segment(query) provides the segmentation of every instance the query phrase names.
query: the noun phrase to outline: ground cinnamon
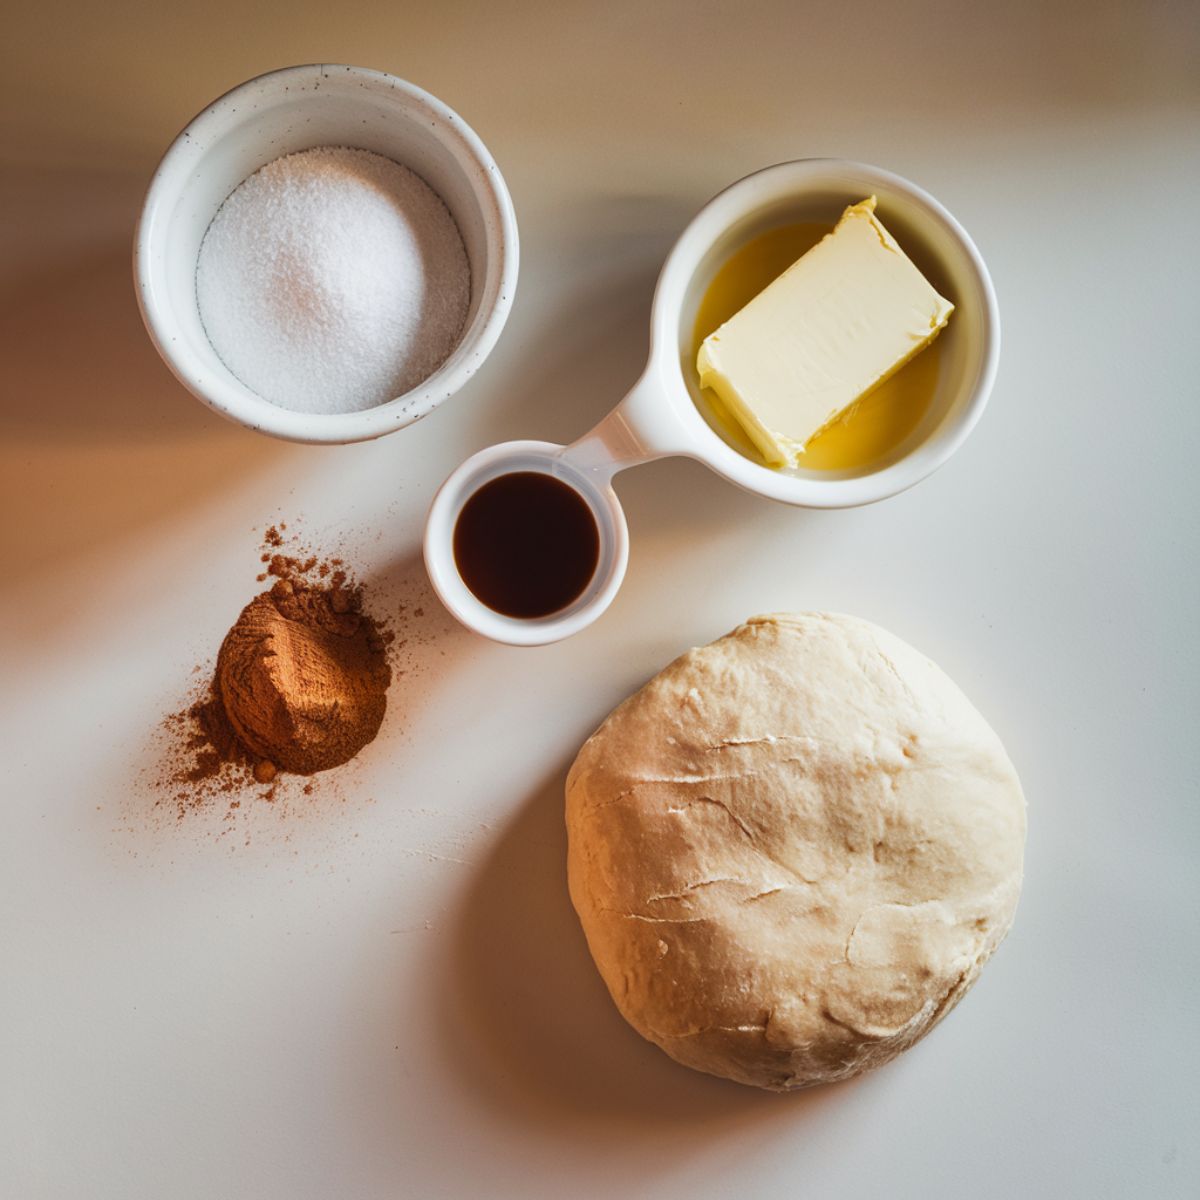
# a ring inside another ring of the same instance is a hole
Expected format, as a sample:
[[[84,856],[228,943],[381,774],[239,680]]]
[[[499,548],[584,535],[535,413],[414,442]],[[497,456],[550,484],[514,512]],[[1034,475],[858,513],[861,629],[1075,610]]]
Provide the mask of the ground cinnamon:
[[[346,763],[376,736],[384,715],[391,676],[382,638],[372,619],[361,611],[361,591],[344,586],[312,586],[298,580],[278,579],[272,588],[249,603],[227,635],[218,654],[217,683],[225,713],[240,742],[258,758],[255,779],[267,784],[277,769],[307,776]]]
[[[224,639],[210,683],[191,705],[163,720],[169,739],[164,770],[155,783],[180,817],[225,795],[230,813],[241,805],[235,797],[252,787],[262,800],[274,800],[284,772],[309,776],[347,762],[377,735],[386,709],[386,693],[392,678],[388,649],[397,646],[393,630],[363,610],[363,588],[353,581],[342,559],[317,557],[281,525],[268,527],[262,542],[263,579],[274,578],[273,586],[250,601]],[[311,781],[301,789],[304,796],[314,795]]]

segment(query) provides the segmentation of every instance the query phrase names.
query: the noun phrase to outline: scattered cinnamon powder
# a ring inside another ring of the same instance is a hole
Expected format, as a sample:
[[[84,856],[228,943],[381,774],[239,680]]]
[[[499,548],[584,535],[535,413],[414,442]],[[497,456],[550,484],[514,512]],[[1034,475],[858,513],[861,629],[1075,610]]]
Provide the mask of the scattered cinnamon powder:
[[[187,708],[165,718],[174,751],[157,785],[181,818],[192,808],[207,807],[221,795],[229,796],[228,817],[240,806],[239,794],[260,785],[259,797],[274,800],[281,772],[310,776],[347,762],[375,737],[383,719],[392,672],[387,656],[395,632],[363,610],[364,589],[352,580],[341,558],[323,559],[308,551],[283,553],[285,524],[266,529],[261,558],[275,584],[249,602],[222,643],[215,673],[203,695]],[[311,797],[315,788],[308,782],[302,793]]]

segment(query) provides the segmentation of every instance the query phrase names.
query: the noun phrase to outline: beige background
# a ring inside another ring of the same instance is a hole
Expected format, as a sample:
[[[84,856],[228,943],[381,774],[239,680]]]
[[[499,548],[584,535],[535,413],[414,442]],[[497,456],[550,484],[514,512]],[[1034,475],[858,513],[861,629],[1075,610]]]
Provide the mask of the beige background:
[[[0,89],[0,512],[0,722],[6,819],[0,845],[0,1193],[12,1197],[644,1196],[1187,1196],[1199,1191],[1196,1012],[1197,678],[1197,248],[1200,9],[1190,3],[1007,4],[137,4],[10,5]],[[1029,879],[1015,931],[971,997],[929,1041],[875,1077],[793,1098],[762,1096],[682,1071],[623,1028],[591,968],[564,895],[560,784],[575,747],[615,701],[677,652],[760,610],[805,607],[848,610],[883,623],[942,662],[1005,737],[1030,797]],[[417,556],[422,514],[438,481],[469,451],[505,437],[572,438],[607,411],[641,366],[653,277],[674,235],[710,193],[766,162],[825,153],[876,161],[927,186],[965,222],[993,269],[1005,324],[1001,377],[985,420],[956,459],[915,491],[866,511],[795,513],[740,494],[693,463],[657,463],[621,479],[634,543],[627,587],[604,620],[571,643],[527,653],[487,645],[452,627],[429,598]],[[300,61],[358,62],[409,77],[452,104],[488,142],[512,188],[524,245],[518,301],[497,353],[467,390],[416,428],[370,445],[314,449],[275,443],[223,423],[180,390],[155,356],[136,316],[127,259],[139,198],[158,156],[195,109],[251,74]],[[162,750],[155,733],[254,589],[258,529],[281,516],[323,548],[346,547],[384,605],[420,607],[384,731],[341,785],[307,805],[247,806],[237,822],[165,819],[146,780]]]

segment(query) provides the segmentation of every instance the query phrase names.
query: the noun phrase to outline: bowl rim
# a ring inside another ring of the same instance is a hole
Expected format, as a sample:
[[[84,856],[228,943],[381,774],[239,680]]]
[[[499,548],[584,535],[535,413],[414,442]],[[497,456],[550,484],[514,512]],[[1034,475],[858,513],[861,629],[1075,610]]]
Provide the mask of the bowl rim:
[[[208,407],[230,421],[284,440],[320,444],[335,444],[367,440],[401,429],[424,417],[463,387],[493,350],[512,309],[519,271],[519,238],[514,206],[502,173],[482,140],[458,113],[416,84],[377,69],[334,63],[310,63],[274,69],[241,82],[205,105],[177,134],[156,166],[139,213],[133,246],[133,272],[137,302],[145,327],[161,358],[183,386]],[[383,88],[428,114],[437,138],[465,166],[480,205],[494,207],[497,223],[486,222],[489,250],[500,262],[495,292],[488,312],[480,309],[445,363],[415,388],[378,406],[350,413],[316,414],[299,412],[271,403],[235,379],[219,377],[195,360],[176,336],[166,302],[159,297],[154,281],[154,248],[168,202],[173,205],[186,186],[186,176],[201,160],[213,132],[228,127],[229,114],[246,96],[260,96],[266,83],[274,94],[288,90],[292,80],[319,81],[348,78]]]
[[[791,160],[769,165],[739,179],[712,197],[688,224],[669,253],[656,286],[651,317],[652,338],[651,367],[657,374],[661,403],[669,407],[678,426],[681,444],[673,450],[702,462],[724,478],[747,491],[788,504],[813,508],[841,508],[868,504],[898,494],[931,475],[957,451],[977,423],[987,403],[998,368],[1000,345],[1000,318],[994,286],[984,260],[966,230],[938,200],[910,180],[873,164],[833,157]],[[678,328],[686,292],[700,261],[721,232],[762,206],[789,195],[801,196],[812,186],[836,182],[839,174],[855,175],[868,187],[878,186],[903,197],[921,218],[940,226],[958,246],[982,299],[981,328],[973,375],[963,386],[966,398],[949,421],[899,459],[861,475],[827,479],[786,474],[750,460],[724,441],[710,426],[694,403],[678,360]]]

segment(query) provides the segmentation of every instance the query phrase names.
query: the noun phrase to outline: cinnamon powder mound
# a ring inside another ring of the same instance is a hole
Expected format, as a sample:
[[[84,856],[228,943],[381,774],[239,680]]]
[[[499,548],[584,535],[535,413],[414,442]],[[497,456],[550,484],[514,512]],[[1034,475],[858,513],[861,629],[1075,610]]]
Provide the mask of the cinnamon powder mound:
[[[376,736],[384,716],[391,677],[383,636],[370,616],[363,613],[361,591],[347,587],[342,579],[332,586],[312,586],[300,580],[283,578],[247,605],[221,645],[216,672],[217,694],[236,738],[259,760],[254,773],[260,783],[270,783],[276,769],[309,776],[347,762]]]
[[[312,797],[316,790],[312,775],[347,762],[377,735],[386,710],[386,694],[394,673],[390,659],[408,639],[398,640],[390,621],[364,612],[364,588],[353,581],[342,558],[319,556],[281,522],[264,531],[260,557],[265,568],[259,579],[274,578],[273,586],[248,604],[222,643],[216,670],[190,704],[164,717],[165,752],[152,777],[157,807],[171,808],[179,821],[191,813],[223,806],[228,822],[249,793],[268,803],[289,795]],[[310,778],[303,787],[287,788],[286,775],[294,773]]]

